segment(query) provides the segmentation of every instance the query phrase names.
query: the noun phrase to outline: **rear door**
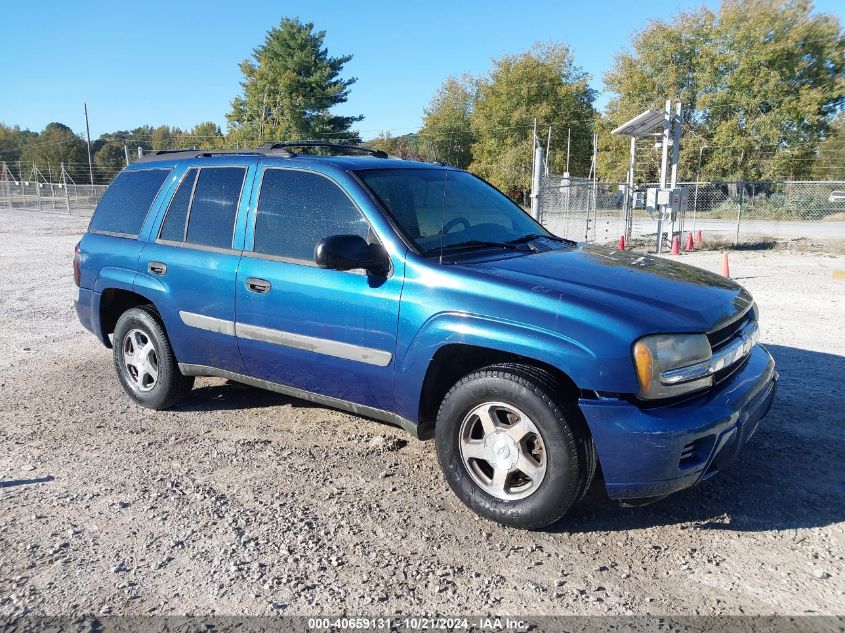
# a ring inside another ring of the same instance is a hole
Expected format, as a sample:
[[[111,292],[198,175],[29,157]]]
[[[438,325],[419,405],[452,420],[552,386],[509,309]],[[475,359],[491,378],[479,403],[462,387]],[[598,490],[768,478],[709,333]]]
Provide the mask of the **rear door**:
[[[237,331],[239,345],[248,375],[388,411],[393,405],[393,373],[400,297],[403,279],[401,262],[394,261],[392,274],[387,278],[371,276],[364,271],[339,271],[317,268],[313,258],[314,248],[319,239],[338,234],[357,234],[373,242],[378,240],[364,216],[345,190],[325,174],[309,170],[266,167],[262,170],[260,190],[253,195],[255,211],[247,226],[247,239],[236,282]]]
[[[239,157],[219,162],[208,161],[188,163],[156,234],[142,251],[139,263],[139,278],[159,295],[157,302],[178,362],[212,367],[239,373],[245,372],[234,333],[234,283],[243,245],[243,223],[247,210],[251,180],[254,175],[257,158]]]

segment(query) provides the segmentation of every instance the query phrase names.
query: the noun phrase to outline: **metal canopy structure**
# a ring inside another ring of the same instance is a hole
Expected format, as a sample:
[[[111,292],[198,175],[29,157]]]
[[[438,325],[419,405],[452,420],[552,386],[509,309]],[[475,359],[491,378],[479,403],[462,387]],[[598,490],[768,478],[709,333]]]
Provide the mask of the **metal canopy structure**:
[[[681,136],[681,103],[677,102],[674,117],[672,113],[671,101],[667,100],[663,111],[648,109],[611,131],[613,135],[630,137],[630,157],[627,181],[627,194],[625,198],[625,206],[627,222],[626,235],[630,234],[634,211],[634,197],[636,158],[636,142],[638,138],[651,136],[662,137],[662,148],[660,179],[660,190],[666,190],[667,171],[670,145],[672,146],[671,168],[671,190],[676,187],[680,140]],[[675,213],[669,213],[666,205],[662,204],[658,218],[656,252],[660,253],[662,248],[664,219],[671,219],[670,240],[674,233]],[[670,131],[674,132],[670,140]],[[658,133],[657,128],[662,128]]]
[[[663,111],[649,109],[645,111],[614,129],[611,134],[616,135],[634,137],[653,136],[657,127],[663,125],[665,114]]]

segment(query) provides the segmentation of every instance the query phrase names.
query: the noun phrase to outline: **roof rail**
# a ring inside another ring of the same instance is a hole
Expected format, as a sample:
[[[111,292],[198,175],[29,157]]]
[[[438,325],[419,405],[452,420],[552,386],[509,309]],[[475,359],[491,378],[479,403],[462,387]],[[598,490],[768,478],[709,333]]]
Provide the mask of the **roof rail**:
[[[322,148],[352,152],[361,152],[377,158],[390,158],[386,152],[364,146],[319,142],[321,141],[296,141],[298,142],[268,143],[256,149],[247,149],[190,150],[180,149],[154,150],[147,153],[136,161],[141,163],[168,160],[175,160],[230,155],[253,156],[276,156],[286,158],[294,158],[298,155],[289,149],[298,147],[313,148]]]
[[[389,158],[388,154],[383,151],[359,145],[339,144],[326,142],[305,140],[304,141],[273,143],[268,143],[261,146],[261,149],[268,150],[285,150],[288,148],[306,147],[304,148],[323,148],[337,150],[355,151],[365,153],[377,158]]]
[[[167,150],[153,150],[141,157],[135,162],[151,162],[171,159],[173,160],[230,155],[255,156],[263,156],[267,155],[280,156],[286,158],[292,158],[296,156],[294,153],[283,149],[262,149],[230,149],[208,150],[185,150],[181,149]]]

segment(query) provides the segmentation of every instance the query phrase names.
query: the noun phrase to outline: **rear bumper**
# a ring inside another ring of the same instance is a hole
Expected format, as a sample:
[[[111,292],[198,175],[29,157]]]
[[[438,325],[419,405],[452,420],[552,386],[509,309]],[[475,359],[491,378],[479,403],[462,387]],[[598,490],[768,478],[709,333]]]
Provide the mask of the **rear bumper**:
[[[774,398],[778,377],[772,357],[763,346],[754,346],[744,368],[715,390],[699,398],[676,405],[649,409],[642,409],[625,400],[581,400],[580,405],[590,428],[597,449],[608,494],[613,499],[632,499],[663,496],[697,484],[733,462],[770,408]]]
[[[101,294],[89,289],[83,288],[78,288],[78,297],[74,302],[74,306],[78,317],[81,323],[86,329],[94,334],[107,347],[111,347],[108,337],[103,335],[99,317]]]

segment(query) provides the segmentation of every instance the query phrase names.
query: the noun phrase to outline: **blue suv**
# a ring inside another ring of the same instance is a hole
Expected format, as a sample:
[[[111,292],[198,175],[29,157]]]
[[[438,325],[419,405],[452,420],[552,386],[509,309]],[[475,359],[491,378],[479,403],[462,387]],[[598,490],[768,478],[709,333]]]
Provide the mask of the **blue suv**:
[[[400,426],[420,439],[435,438],[438,458],[449,485],[464,503],[482,516],[512,526],[536,529],[558,520],[584,495],[598,471],[609,496],[633,504],[653,501],[712,476],[736,457],[772,404],[778,377],[771,355],[758,343],[757,309],[750,295],[732,280],[668,260],[569,241],[551,234],[502,193],[470,173],[441,165],[392,159],[369,148],[299,143],[268,145],[256,150],[157,152],[124,169],[104,195],[74,256],[79,319],[112,352],[117,375],[126,393],[140,405],[159,410],[176,405],[189,396],[195,376],[217,376],[269,389]],[[317,145],[320,156],[298,148]]]

